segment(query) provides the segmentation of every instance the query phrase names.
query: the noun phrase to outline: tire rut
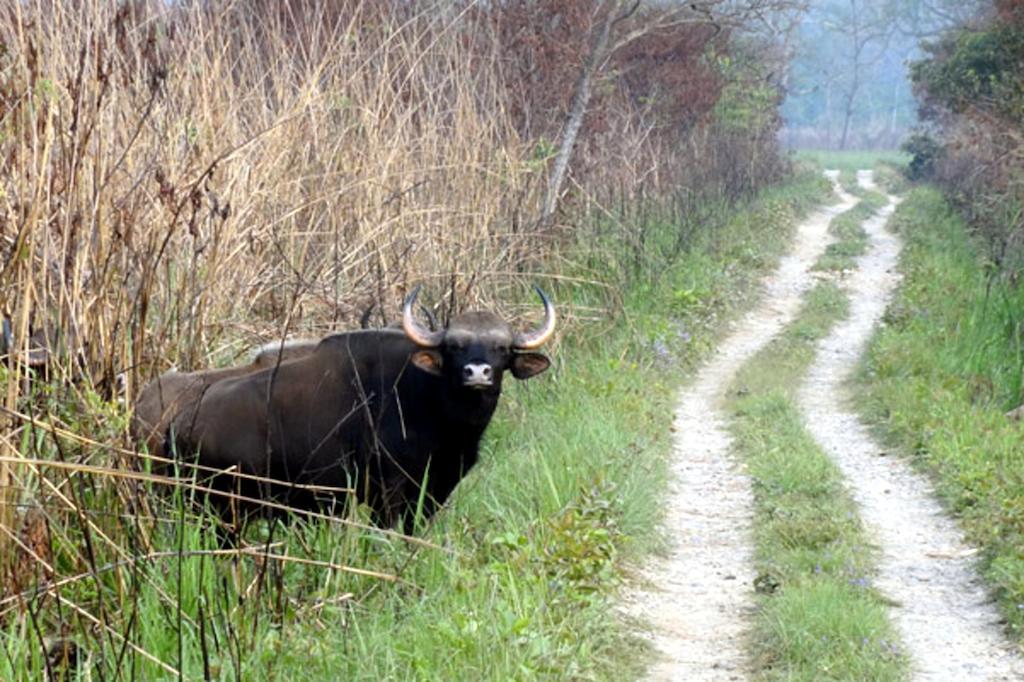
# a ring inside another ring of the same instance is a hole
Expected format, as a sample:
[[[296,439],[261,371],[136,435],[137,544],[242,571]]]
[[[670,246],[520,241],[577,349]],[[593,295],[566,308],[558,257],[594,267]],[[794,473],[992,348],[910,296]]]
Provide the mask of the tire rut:
[[[818,210],[799,225],[791,253],[782,259],[777,270],[765,280],[762,304],[735,325],[735,330],[719,345],[716,354],[681,393],[676,411],[671,476],[663,526],[672,543],[667,557],[659,558],[640,571],[645,589],[625,596],[624,611],[651,624],[649,637],[660,656],[648,672],[650,680],[707,680],[744,679],[749,673],[745,642],[753,601],[752,496],[749,478],[731,454],[731,439],[720,403],[737,370],[795,318],[805,294],[815,280],[810,269],[832,240],[827,230],[832,219],[856,205],[858,200],[841,190],[837,171],[828,174],[841,203]]]
[[[864,223],[870,246],[844,284],[850,298],[850,315],[819,345],[816,358],[798,398],[810,432],[841,469],[869,533],[881,548],[876,587],[895,604],[891,612],[911,659],[913,680],[1024,680],[1024,665],[1001,632],[999,615],[975,569],[971,554],[954,522],[944,514],[925,478],[913,471],[905,460],[887,456],[843,400],[843,385],[853,371],[898,282],[896,268],[901,245],[896,237],[884,228],[898,201],[890,196],[888,205]],[[858,172],[858,180],[864,188],[875,189],[871,172]]]

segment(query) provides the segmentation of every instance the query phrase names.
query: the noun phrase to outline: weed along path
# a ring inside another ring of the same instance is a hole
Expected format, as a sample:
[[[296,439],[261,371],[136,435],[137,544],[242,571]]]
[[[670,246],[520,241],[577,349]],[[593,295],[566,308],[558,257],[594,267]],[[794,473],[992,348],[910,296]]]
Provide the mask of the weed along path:
[[[877,586],[894,604],[892,614],[910,656],[914,680],[1024,680],[1024,666],[1001,634],[997,613],[971,564],[970,551],[964,544],[953,522],[944,516],[925,479],[911,470],[905,461],[887,456],[845,404],[842,388],[861,355],[898,280],[895,273],[900,247],[898,239],[884,228],[896,205],[891,196],[887,207],[864,223],[870,246],[844,284],[850,299],[850,314],[819,346],[815,361],[799,394],[809,431],[842,470],[868,531],[881,548]],[[857,173],[862,188],[875,189],[870,171]]]
[[[738,368],[773,338],[796,316],[803,296],[814,281],[810,269],[832,239],[827,231],[832,218],[856,205],[857,199],[842,191],[836,173],[829,173],[840,202],[818,210],[798,226],[792,252],[782,259],[777,270],[766,280],[761,305],[736,324],[736,330],[723,341],[712,359],[681,394],[676,411],[676,433],[664,527],[672,543],[669,554],[643,569],[644,590],[627,596],[625,611],[651,624],[650,636],[660,656],[650,670],[651,680],[738,680],[747,677],[745,638],[753,594],[752,543],[750,537],[752,498],[749,479],[730,455],[731,439],[720,403]]]

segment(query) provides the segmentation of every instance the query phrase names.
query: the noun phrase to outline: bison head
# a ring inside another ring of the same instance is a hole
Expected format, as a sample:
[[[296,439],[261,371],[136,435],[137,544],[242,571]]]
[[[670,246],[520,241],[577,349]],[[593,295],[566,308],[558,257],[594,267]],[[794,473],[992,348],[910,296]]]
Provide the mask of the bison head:
[[[537,329],[529,332],[514,332],[505,320],[490,312],[468,312],[453,319],[445,329],[429,331],[415,319],[412,310],[421,287],[417,286],[404,301],[402,327],[407,337],[420,348],[411,355],[411,362],[421,370],[445,378],[457,387],[478,391],[499,392],[504,371],[509,370],[516,379],[527,379],[549,368],[550,362],[545,355],[533,352],[550,338],[555,328],[556,318],[554,307],[541,289],[535,287],[544,305],[545,319]]]

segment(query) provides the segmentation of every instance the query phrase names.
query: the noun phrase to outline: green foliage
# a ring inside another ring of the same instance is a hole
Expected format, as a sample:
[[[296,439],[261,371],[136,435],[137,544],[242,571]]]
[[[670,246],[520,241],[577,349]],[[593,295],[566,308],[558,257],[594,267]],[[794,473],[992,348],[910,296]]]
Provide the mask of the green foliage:
[[[1024,82],[1020,79],[1024,70],[1024,26],[997,23],[984,30],[962,29],[948,33],[938,42],[927,47],[928,57],[913,64],[911,70],[913,83],[926,94],[927,100],[958,114],[972,108],[988,109],[1009,121],[1024,122]]]
[[[983,548],[983,572],[996,588],[1002,610],[1018,640],[1024,641],[1024,566],[1020,548],[1024,545],[1024,453],[1021,447],[1021,425],[1003,415],[1024,400],[1024,289],[993,274],[962,222],[934,188],[917,188],[897,210],[894,223],[906,243],[901,264],[904,280],[886,315],[887,325],[875,337],[861,373],[861,401],[889,438],[936,478],[937,488],[967,530],[970,540]]]
[[[936,164],[944,152],[943,145],[932,136],[924,132],[917,132],[908,137],[906,141],[902,144],[901,149],[911,155],[911,159],[907,167],[906,175],[909,180],[914,181],[926,180],[932,178],[936,169]]]
[[[759,59],[745,58],[740,54],[734,56],[722,55],[717,58],[716,63],[725,83],[713,112],[714,120],[723,130],[753,135],[766,130],[775,130],[778,123],[778,109],[780,98],[779,89],[765,78],[764,67]]]

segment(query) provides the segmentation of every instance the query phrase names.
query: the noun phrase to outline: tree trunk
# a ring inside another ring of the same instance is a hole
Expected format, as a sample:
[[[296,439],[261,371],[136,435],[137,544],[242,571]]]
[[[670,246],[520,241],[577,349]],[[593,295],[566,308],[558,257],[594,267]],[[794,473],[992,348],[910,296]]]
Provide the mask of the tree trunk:
[[[844,119],[843,126],[839,148],[841,150],[845,150],[847,145],[848,135],[850,123],[852,116],[852,102],[853,100],[852,95],[847,101],[844,113]]]
[[[541,227],[548,227],[558,206],[558,201],[578,135],[591,98],[593,80],[595,75],[606,56],[612,26],[615,20],[614,8],[609,8],[601,26],[600,31],[583,66],[580,76],[577,82],[565,124],[562,131],[559,149],[554,161],[544,202],[541,220]]]

